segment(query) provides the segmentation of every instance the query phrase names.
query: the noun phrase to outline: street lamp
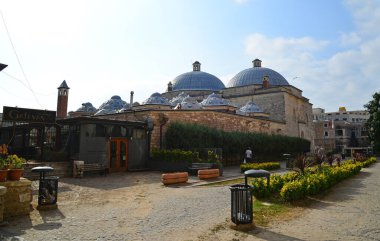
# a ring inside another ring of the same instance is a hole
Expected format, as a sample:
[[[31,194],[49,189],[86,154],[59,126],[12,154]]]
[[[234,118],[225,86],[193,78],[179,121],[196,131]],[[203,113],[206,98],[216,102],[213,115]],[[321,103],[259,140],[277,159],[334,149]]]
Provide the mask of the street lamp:
[[[0,63],[0,71],[1,71],[7,67],[8,65]]]

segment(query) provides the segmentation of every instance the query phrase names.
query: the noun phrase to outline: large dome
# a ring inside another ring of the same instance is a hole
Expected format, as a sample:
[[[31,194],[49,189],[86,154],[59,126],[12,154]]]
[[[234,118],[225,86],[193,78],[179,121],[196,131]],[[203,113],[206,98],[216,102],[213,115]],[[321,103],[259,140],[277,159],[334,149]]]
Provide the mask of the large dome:
[[[280,74],[277,72],[269,68],[261,67],[261,60],[257,59],[253,60],[254,66],[253,68],[249,68],[242,71],[235,75],[229,82],[226,88],[233,87],[260,84],[260,86],[263,82],[263,77],[268,75],[269,79],[269,85],[289,85],[288,81]]]
[[[225,88],[224,84],[220,79],[213,75],[205,72],[200,71],[200,63],[197,61],[193,63],[193,71],[182,74],[175,78],[172,83],[172,91],[181,90],[203,90],[218,91]]]

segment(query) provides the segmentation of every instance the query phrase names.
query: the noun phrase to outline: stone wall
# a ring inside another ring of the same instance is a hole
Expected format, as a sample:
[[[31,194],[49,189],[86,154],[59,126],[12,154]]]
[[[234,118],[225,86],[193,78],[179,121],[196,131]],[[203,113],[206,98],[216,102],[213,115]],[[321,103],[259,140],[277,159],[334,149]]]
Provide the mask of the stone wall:
[[[1,185],[6,187],[7,189],[5,196],[4,205],[4,219],[14,216],[29,214],[30,210],[31,197],[32,189],[31,184],[32,182],[22,177],[20,181],[10,181],[2,182]]]
[[[154,124],[154,128],[151,137],[151,147],[160,147],[160,136],[163,139],[169,124],[174,122],[191,123],[208,126],[214,128],[230,132],[234,131],[249,132],[255,132],[273,134],[282,134],[285,129],[285,123],[278,122],[252,117],[242,116],[234,114],[209,110],[147,110],[145,111],[128,112],[105,116],[109,119],[137,121],[135,120],[145,120],[148,118],[152,120]]]
[[[2,223],[4,219],[4,215],[5,201],[5,196],[7,189],[6,187],[2,186],[0,186],[0,226],[1,224]]]

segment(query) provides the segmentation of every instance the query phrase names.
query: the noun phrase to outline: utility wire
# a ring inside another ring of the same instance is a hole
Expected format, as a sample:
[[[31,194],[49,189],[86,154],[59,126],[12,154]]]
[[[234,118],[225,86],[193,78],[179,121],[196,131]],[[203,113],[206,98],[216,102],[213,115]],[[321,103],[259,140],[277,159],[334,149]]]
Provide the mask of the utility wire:
[[[28,79],[26,75],[23,67],[19,58],[12,40],[8,29],[6,23],[4,16],[2,12],[3,11],[0,11],[0,15],[2,16],[3,23],[8,36],[10,42],[14,53],[18,62],[19,66],[24,77],[27,83],[29,88],[28,88],[32,93],[38,105],[42,108],[42,106],[39,101],[35,93],[32,88]]]
[[[38,95],[43,96],[50,96],[55,95],[54,93],[46,94],[36,92],[29,88],[31,87],[28,86],[20,79],[11,75],[5,71],[4,70],[0,73],[4,74],[13,79],[16,80],[21,83],[24,87]]]

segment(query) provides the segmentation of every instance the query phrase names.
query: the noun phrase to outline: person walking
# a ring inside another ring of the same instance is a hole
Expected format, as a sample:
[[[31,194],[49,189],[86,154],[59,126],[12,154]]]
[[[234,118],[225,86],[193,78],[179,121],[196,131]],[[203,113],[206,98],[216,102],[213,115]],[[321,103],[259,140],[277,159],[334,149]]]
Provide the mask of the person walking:
[[[248,163],[252,162],[252,151],[250,147],[248,147],[245,152],[245,162],[249,162]]]

